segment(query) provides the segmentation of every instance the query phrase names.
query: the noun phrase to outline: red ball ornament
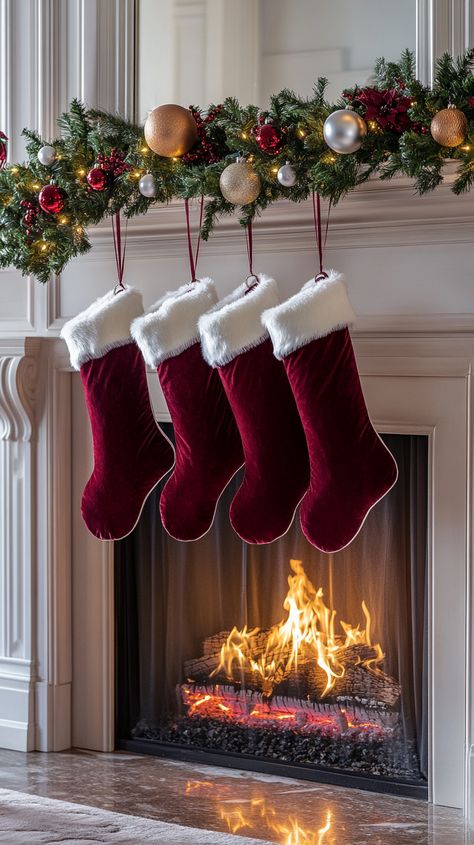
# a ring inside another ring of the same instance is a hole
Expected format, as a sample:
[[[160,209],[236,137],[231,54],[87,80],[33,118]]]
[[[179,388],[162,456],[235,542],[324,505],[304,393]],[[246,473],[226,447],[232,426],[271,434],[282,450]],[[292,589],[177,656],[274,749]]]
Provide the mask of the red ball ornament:
[[[63,209],[65,204],[66,194],[61,188],[53,184],[49,184],[42,188],[39,194],[38,199],[39,205],[44,212],[52,214],[59,214]]]
[[[281,130],[275,127],[273,123],[269,122],[258,126],[254,129],[254,134],[256,142],[261,151],[269,155],[277,155],[281,150],[284,144],[284,138]]]
[[[98,191],[103,191],[106,189],[108,181],[108,176],[106,171],[100,167],[93,167],[89,172],[86,178],[89,185],[93,190]]]

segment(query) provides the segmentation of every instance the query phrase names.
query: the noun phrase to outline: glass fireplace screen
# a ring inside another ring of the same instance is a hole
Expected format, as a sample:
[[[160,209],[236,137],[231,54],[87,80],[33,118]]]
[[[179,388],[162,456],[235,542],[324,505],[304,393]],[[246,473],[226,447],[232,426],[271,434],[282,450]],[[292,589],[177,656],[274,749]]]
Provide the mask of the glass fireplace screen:
[[[390,493],[371,511],[363,527],[349,547],[332,556],[318,552],[303,537],[297,518],[285,536],[266,546],[248,546],[235,535],[228,520],[229,504],[242,478],[237,475],[220,500],[212,530],[199,541],[184,544],[170,538],[161,526],[158,507],[160,489],[149,498],[135,532],[115,546],[116,573],[117,727],[119,744],[137,739],[162,753],[176,749],[204,752],[234,760],[266,762],[317,772],[330,771],[402,783],[427,783],[426,586],[427,492],[428,440],[423,436],[383,435],[399,466],[399,480]]]

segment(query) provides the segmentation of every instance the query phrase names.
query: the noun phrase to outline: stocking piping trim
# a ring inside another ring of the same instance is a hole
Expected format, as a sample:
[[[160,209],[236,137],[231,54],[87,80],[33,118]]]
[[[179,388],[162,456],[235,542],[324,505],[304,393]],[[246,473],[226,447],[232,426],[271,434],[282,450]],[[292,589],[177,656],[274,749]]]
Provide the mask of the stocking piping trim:
[[[269,337],[267,330],[262,326],[261,317],[263,311],[276,305],[279,301],[277,284],[275,280],[263,274],[258,274],[258,283],[249,289],[247,283],[242,284],[200,318],[199,327],[203,357],[210,366],[215,367],[224,366],[240,354],[258,346]]]
[[[318,546],[314,539],[309,537],[305,530],[301,521],[300,522],[302,531],[307,540],[316,548],[326,554],[334,554],[347,548],[360,533],[370,513],[375,506],[390,492],[397,482],[399,475],[399,470],[398,465],[392,453],[380,436],[369,417],[370,424],[378,438],[388,453],[392,458],[396,471],[394,481],[385,491],[368,509],[357,530],[345,544],[334,549],[329,550]],[[310,492],[310,489],[306,492]]]
[[[191,543],[201,539],[209,533],[214,524],[219,503],[225,491],[233,479],[244,466],[243,462],[230,477],[223,487],[216,501],[211,523],[207,529],[202,534],[197,537],[189,539],[183,539],[172,534],[166,526],[163,518],[162,505],[162,500],[160,497],[159,509],[163,526],[167,534],[173,539],[183,543]],[[166,487],[165,485],[163,492]]]
[[[110,539],[108,538],[93,534],[95,536],[103,542],[113,542],[124,539],[130,535],[135,529],[139,522],[146,503],[148,499],[166,475],[174,468],[176,457],[176,451],[174,445],[158,423],[155,423],[161,434],[171,447],[174,458],[173,463],[160,477],[149,490],[143,500],[141,508],[133,527],[125,534],[119,537],[115,537]]]
[[[316,283],[312,278],[303,286],[299,292],[281,304],[264,312],[262,316],[262,323],[272,339],[275,356],[280,360],[308,343],[352,324],[356,317],[348,298],[344,276],[336,271],[330,270],[327,277]]]

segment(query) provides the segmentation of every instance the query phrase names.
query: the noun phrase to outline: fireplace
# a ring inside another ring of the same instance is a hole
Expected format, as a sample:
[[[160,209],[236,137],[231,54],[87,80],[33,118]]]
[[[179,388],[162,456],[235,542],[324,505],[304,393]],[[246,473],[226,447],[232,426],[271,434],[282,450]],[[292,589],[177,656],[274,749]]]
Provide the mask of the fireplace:
[[[297,518],[286,535],[268,546],[247,546],[232,532],[227,508],[241,480],[238,474],[221,497],[212,530],[196,543],[178,543],[162,529],[157,508],[160,489],[150,497],[134,533],[115,545],[116,647],[116,726],[118,747],[186,759],[192,759],[426,798],[428,783],[427,603],[428,439],[425,435],[385,434],[384,439],[396,458],[400,473],[397,485],[370,513],[361,531],[350,546],[333,556],[320,553],[304,539]]]

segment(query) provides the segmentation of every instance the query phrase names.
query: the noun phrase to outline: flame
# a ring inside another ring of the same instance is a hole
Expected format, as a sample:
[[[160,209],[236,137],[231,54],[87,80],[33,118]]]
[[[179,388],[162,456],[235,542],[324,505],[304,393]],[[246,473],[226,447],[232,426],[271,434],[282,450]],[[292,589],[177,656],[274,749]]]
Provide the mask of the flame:
[[[366,645],[374,649],[375,655],[361,663],[375,675],[381,671],[378,666],[385,656],[379,643],[372,646],[371,635],[371,617],[365,601],[361,602],[365,621],[365,629],[340,621],[343,635],[335,631],[336,611],[327,607],[324,602],[322,587],[316,590],[306,574],[301,561],[291,559],[290,564],[294,574],[288,576],[289,589],[283,605],[288,617],[270,629],[263,650],[258,641],[261,628],[233,628],[221,650],[219,665],[210,676],[224,673],[229,680],[234,681],[239,672],[250,671],[258,677],[265,697],[271,696],[274,687],[287,677],[292,670],[297,671],[299,662],[302,658],[314,661],[326,676],[325,687],[321,694],[322,699],[333,689],[338,679],[345,675],[345,666],[341,659],[345,651],[353,645]]]

